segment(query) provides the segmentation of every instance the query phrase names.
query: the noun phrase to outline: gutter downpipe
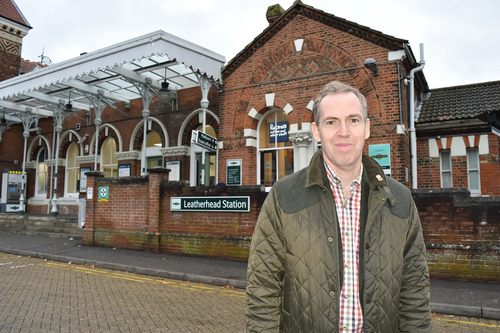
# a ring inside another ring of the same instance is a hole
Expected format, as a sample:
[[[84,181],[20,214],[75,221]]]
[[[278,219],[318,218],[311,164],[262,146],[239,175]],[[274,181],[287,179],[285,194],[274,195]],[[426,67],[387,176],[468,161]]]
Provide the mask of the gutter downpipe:
[[[414,91],[414,73],[423,70],[425,65],[424,54],[424,46],[422,42],[420,45],[420,62],[418,67],[412,69],[409,74],[410,92],[410,127],[409,132],[410,130],[411,157],[412,179],[412,189],[418,189],[417,168],[417,147],[416,143],[415,120],[415,114]]]

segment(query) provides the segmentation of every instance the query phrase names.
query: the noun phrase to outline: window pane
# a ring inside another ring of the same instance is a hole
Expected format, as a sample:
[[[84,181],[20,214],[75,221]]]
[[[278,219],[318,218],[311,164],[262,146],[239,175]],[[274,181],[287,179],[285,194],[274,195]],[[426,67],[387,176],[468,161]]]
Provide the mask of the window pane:
[[[480,189],[479,184],[480,184],[479,177],[479,172],[477,171],[470,171],[469,174],[469,182],[470,190],[478,190]]]
[[[77,192],[76,186],[77,170],[78,169],[69,169],[68,171],[67,182],[68,180],[67,188],[67,192],[69,193],[73,193]]]
[[[479,170],[478,159],[478,153],[477,149],[471,149],[467,150],[467,156],[469,169]]]
[[[67,166],[68,168],[72,168],[76,166],[77,147],[77,145],[76,144],[72,144],[69,149],[67,155]]]
[[[46,194],[47,192],[47,182],[48,184],[47,175],[47,166],[45,163],[46,157],[46,153],[47,153],[46,149],[42,148],[39,152],[38,154],[37,169],[37,178],[36,180],[37,184],[36,189],[37,187],[37,194]]]
[[[447,170],[451,170],[450,152],[448,151],[441,151],[441,155],[442,169],[443,171]]]
[[[279,160],[278,163],[279,167],[278,174],[278,180],[284,178],[284,177],[293,173],[293,150],[291,147],[290,149],[278,150],[278,156]]]
[[[276,180],[275,178],[276,168],[276,151],[268,151],[262,153],[261,158],[261,184],[267,186],[272,186]]]
[[[288,141],[288,134],[289,128],[288,117],[284,111],[270,112],[263,120],[260,125],[259,140],[259,146],[261,149],[279,147],[283,147],[287,145]]]
[[[45,172],[40,172],[38,175],[38,185],[37,183],[38,190],[38,194],[46,194],[47,192],[47,173]]]
[[[452,177],[450,172],[447,172],[442,174],[442,187],[445,188],[451,188],[452,186]]]

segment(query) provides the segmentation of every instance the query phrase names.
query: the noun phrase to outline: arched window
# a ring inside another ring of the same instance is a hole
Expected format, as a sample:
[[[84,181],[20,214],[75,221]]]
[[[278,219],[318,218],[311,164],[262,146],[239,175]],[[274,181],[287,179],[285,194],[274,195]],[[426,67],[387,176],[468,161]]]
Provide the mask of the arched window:
[[[160,151],[162,145],[160,136],[157,132],[153,131],[147,137],[146,146],[147,168],[161,167],[163,164],[163,157]]]
[[[205,149],[205,168],[204,173],[205,177],[203,182],[205,186],[215,185],[217,182],[217,152]],[[195,144],[191,144],[191,156],[192,165],[192,175],[195,180],[194,185],[199,187],[202,183],[203,158],[202,148]],[[205,133],[212,137],[217,138],[215,130],[212,126],[208,125],[205,128]],[[203,128],[204,127],[200,126],[196,129],[203,133]]]
[[[37,156],[36,171],[35,196],[46,196],[47,192],[48,178],[48,168],[45,162],[47,159],[47,151],[45,148],[41,148],[39,151]]]
[[[69,148],[67,152],[66,161],[66,166],[65,189],[65,196],[72,197],[77,197],[79,190],[79,162],[77,161],[78,151],[78,145],[73,143]]]
[[[293,145],[289,140],[288,131],[289,133],[289,123],[287,114],[283,111],[274,109],[267,112],[259,123],[258,128],[258,184],[268,186],[272,186],[276,181],[293,173]]]
[[[115,156],[116,148],[116,143],[113,138],[109,138],[109,139],[105,141],[101,149],[101,171],[105,173],[105,177],[118,177],[118,164],[117,160]]]

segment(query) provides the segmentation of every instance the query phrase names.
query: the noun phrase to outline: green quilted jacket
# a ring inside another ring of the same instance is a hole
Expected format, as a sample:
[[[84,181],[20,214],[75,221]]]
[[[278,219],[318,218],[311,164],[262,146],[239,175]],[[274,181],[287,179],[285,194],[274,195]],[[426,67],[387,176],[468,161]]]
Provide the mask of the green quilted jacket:
[[[343,279],[341,243],[333,195],[325,172],[321,149],[314,156],[308,168],[304,169],[277,182],[271,190],[263,206],[253,235],[248,265],[246,318],[247,332],[339,332],[339,308]],[[430,310],[429,277],[421,225],[410,191],[404,186],[385,175],[379,164],[368,156],[363,156],[362,199],[360,245],[360,297],[363,315],[364,332],[430,332]]]

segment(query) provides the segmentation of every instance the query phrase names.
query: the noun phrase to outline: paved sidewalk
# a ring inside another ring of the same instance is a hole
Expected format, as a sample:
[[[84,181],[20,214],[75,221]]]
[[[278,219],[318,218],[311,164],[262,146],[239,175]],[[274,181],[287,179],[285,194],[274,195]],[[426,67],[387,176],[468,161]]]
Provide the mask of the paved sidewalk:
[[[244,289],[246,285],[246,275],[247,263],[207,258],[151,253],[141,251],[82,245],[81,240],[76,240],[12,234],[0,232],[0,252],[46,259],[63,262],[71,262],[75,264],[90,265],[110,269],[137,273],[145,275],[156,276],[217,285],[229,285],[237,288]],[[431,293],[432,311],[445,314],[495,319],[500,320],[500,284],[489,284],[431,279]]]

